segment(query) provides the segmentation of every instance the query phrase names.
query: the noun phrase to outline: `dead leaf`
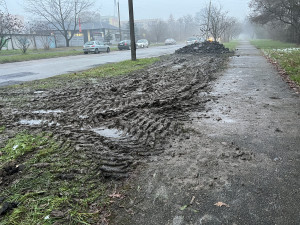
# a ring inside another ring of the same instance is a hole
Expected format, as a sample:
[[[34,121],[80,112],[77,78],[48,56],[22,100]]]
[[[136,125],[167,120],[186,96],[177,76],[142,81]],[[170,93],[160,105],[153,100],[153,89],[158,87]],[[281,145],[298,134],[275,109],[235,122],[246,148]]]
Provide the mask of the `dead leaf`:
[[[218,207],[226,206],[227,207],[231,207],[227,204],[222,202],[218,202],[213,205],[216,205]]]

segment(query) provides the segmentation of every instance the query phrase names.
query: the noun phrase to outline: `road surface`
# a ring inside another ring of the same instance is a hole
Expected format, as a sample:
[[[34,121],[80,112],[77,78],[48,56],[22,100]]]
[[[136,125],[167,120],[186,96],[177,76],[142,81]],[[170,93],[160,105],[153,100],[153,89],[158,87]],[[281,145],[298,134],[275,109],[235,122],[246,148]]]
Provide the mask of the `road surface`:
[[[21,62],[2,64],[0,66],[0,86],[4,86],[8,85],[21,83],[25,81],[30,81],[39,79],[43,79],[49,77],[67,73],[85,70],[93,67],[109,63],[113,63],[131,59],[131,55],[130,51],[115,51],[108,54],[106,53],[96,54],[98,55],[93,54],[74,56],[63,57],[47,59],[36,60]],[[137,49],[137,58],[146,58],[155,57],[168,54],[172,54],[177,49],[183,46],[180,45],[176,45],[172,46],[166,46],[152,47],[145,49]]]

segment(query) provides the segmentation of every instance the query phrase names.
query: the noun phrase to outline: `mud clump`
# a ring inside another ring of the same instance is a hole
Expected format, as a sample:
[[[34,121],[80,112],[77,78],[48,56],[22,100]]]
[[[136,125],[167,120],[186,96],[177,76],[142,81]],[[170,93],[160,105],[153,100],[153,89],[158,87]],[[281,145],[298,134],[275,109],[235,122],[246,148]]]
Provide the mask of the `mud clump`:
[[[3,204],[0,210],[0,217],[5,215],[6,214],[10,211],[14,209],[15,208],[17,208],[18,204],[15,202],[7,202],[3,203]]]
[[[223,54],[232,53],[229,49],[224,47],[224,45],[219,43],[220,42],[213,42],[205,41],[205,42],[188,45],[175,51],[176,54]]]

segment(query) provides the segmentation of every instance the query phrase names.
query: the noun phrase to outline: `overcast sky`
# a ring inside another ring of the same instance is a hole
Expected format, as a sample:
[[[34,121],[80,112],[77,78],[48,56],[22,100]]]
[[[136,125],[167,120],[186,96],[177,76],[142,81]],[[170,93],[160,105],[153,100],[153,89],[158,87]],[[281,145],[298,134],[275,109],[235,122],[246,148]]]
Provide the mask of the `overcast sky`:
[[[209,0],[133,0],[134,5],[134,9],[135,19],[145,19],[158,18],[167,19],[171,13],[176,19],[180,17],[185,15],[190,14],[194,16],[196,12],[200,11],[205,5],[209,3]],[[228,11],[230,16],[233,16],[241,20],[243,20],[248,14],[248,2],[251,0],[212,0],[212,4],[220,4],[223,6],[224,10]],[[105,16],[110,15],[114,15],[115,12],[114,7],[114,0],[95,0],[95,9],[100,9],[101,15]],[[10,13],[24,15],[25,13],[23,7],[24,0],[6,0],[7,6]],[[120,4],[121,20],[128,20],[128,0],[119,0]]]

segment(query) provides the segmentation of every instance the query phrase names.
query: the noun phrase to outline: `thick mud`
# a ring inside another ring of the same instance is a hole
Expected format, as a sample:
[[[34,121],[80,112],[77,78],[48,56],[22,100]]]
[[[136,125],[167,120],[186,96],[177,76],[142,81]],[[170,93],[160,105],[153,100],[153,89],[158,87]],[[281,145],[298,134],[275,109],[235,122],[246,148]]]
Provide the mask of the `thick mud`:
[[[208,90],[210,81],[214,79],[216,72],[223,68],[228,59],[228,55],[211,55],[207,56],[183,55],[176,54],[165,58],[149,68],[121,77],[102,79],[98,81],[88,82],[78,89],[68,86],[63,89],[53,91],[49,90],[30,90],[26,93],[15,90],[2,89],[0,95],[4,104],[0,112],[0,124],[10,128],[21,130],[25,128],[37,131],[51,131],[58,140],[71,141],[77,151],[81,152],[82,156],[94,161],[97,169],[102,171],[101,176],[115,178],[121,178],[128,177],[131,171],[141,162],[149,159],[146,157],[162,154],[172,137],[188,138],[183,123],[189,119],[188,114],[191,110],[204,110],[205,102],[210,100],[204,95],[199,98],[199,94]],[[20,104],[13,104],[7,100],[9,97],[30,99]]]

